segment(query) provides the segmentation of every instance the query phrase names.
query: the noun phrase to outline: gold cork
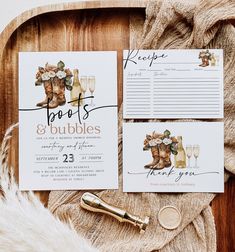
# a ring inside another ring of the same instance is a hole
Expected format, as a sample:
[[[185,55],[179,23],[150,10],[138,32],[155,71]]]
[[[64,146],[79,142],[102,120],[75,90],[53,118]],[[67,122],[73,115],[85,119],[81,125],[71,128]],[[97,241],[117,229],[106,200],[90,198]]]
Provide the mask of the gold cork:
[[[140,229],[140,233],[144,233],[149,223],[149,218],[147,215],[144,219],[142,219],[138,216],[131,214],[124,210],[111,205],[107,203],[102,200],[97,196],[94,194],[86,192],[82,195],[81,200],[81,204],[80,202],[81,207],[85,209],[93,212],[102,213],[112,216],[120,222],[126,222],[138,227]]]

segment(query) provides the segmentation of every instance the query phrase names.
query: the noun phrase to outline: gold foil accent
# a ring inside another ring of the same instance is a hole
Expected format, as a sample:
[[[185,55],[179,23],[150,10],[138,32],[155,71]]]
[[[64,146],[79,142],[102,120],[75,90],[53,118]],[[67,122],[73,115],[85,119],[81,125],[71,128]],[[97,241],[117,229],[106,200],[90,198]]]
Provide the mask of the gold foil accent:
[[[86,192],[82,195],[81,200],[81,204],[80,202],[81,207],[85,209],[93,212],[102,213],[112,216],[120,222],[126,222],[138,227],[139,227],[140,231],[140,233],[144,233],[149,223],[149,218],[147,215],[144,219],[142,219],[138,216],[131,214],[124,210],[111,205],[102,200],[97,196],[94,194]]]

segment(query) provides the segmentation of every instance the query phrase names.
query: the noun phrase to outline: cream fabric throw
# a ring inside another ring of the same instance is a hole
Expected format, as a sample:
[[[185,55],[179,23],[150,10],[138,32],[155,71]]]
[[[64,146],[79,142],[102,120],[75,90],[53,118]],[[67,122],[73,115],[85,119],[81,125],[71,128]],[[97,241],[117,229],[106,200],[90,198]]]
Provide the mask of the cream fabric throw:
[[[126,209],[141,216],[150,215],[151,222],[144,235],[140,235],[137,229],[127,224],[121,224],[109,216],[88,212],[80,208],[79,203],[83,191],[51,191],[49,199],[49,209],[62,220],[70,219],[78,232],[91,241],[94,246],[100,251],[125,252],[148,252],[158,250],[162,252],[183,251],[216,251],[216,234],[213,216],[209,205],[215,195],[208,193],[180,193],[176,194],[156,193],[122,193],[122,112],[120,108],[119,115],[119,161],[120,187],[118,191],[110,190],[95,192],[105,200],[110,203]],[[225,120],[225,168],[232,173],[235,173],[235,75],[234,69],[235,63],[235,28],[227,21],[235,18],[235,0],[211,0],[200,1],[192,0],[188,1],[182,0],[149,1],[146,11],[146,20],[133,16],[130,23],[131,35],[131,48],[137,48],[154,49],[179,48],[224,48]],[[170,231],[160,226],[157,220],[157,214],[160,208],[169,204],[177,207],[182,215],[182,222],[177,229]]]

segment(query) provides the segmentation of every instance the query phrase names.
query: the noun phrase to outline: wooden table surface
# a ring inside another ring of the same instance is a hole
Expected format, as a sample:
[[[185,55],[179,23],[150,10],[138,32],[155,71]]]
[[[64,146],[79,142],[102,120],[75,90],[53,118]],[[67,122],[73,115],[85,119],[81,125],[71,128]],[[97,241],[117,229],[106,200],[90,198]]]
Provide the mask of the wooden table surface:
[[[122,102],[122,50],[129,48],[130,44],[129,29],[130,15],[134,14],[144,19],[145,14],[143,8],[127,9],[129,8],[119,9],[121,8],[111,9],[100,9],[61,11],[44,13],[42,9],[28,13],[12,22],[11,24],[0,37],[0,51],[1,65],[0,72],[1,76],[0,81],[0,114],[1,118],[0,129],[0,137],[2,138],[7,127],[13,123],[18,122],[18,51],[59,51],[104,50],[116,50],[118,53],[118,98],[119,106]],[[225,186],[225,194],[219,194],[211,204],[215,218],[217,233],[218,252],[235,252],[235,179],[230,179]],[[16,131],[13,136],[10,157],[11,163],[15,168],[18,177],[18,132]],[[39,195],[42,201],[46,204],[49,192],[40,192]],[[123,5],[127,5],[134,1],[121,1]],[[25,94],[25,99],[30,98],[30,94]],[[141,7],[144,3],[139,1],[138,3]],[[31,86],[35,83],[27,83]],[[113,1],[116,5],[118,1]],[[78,5],[73,8],[77,9]],[[102,6],[96,5],[100,8]]]

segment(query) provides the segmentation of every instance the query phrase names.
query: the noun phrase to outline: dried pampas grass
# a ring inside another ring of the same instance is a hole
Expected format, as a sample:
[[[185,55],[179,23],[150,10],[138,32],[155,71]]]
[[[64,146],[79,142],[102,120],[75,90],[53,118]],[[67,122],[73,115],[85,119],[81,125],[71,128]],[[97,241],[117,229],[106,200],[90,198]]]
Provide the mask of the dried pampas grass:
[[[9,139],[11,138],[12,132],[18,125],[16,124],[7,129],[0,151],[0,185],[2,193],[0,197],[0,252],[80,252],[93,252],[98,250],[91,247],[91,245],[76,233],[71,224],[66,225],[54,217],[49,210],[45,208],[36,196],[31,192],[20,192],[12,171],[8,166],[7,158],[9,147]]]

